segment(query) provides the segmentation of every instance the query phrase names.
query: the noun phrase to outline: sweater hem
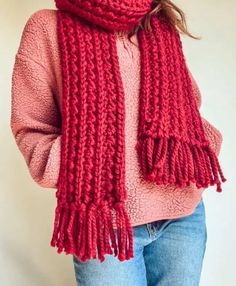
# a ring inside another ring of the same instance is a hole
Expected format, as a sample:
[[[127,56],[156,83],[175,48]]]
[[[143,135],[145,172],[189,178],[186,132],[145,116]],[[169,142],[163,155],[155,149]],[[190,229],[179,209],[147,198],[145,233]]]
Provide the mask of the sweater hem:
[[[191,215],[192,214],[193,214],[198,204],[202,198],[201,196],[200,198],[196,205],[187,212],[186,211],[173,215],[162,215],[153,217],[138,221],[132,222],[130,223],[132,227],[139,226],[145,224],[154,222],[158,220],[171,219],[176,219]],[[113,226],[116,230],[116,225],[114,225]]]

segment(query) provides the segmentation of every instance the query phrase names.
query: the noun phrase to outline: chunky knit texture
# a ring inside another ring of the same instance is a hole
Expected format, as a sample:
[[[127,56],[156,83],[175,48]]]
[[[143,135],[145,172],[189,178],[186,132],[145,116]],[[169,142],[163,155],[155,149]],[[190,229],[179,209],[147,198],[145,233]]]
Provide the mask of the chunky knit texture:
[[[55,215],[54,231],[51,244],[58,247],[59,252],[63,250],[67,253],[74,253],[83,261],[95,257],[98,249],[98,256],[101,261],[105,259],[104,255],[115,253],[121,261],[133,258],[133,243],[132,228],[125,205],[127,194],[125,186],[125,148],[124,135],[125,109],[124,92],[119,68],[114,31],[137,24],[150,8],[151,1],[124,1],[125,5],[120,6],[118,1],[105,2],[100,0],[80,1],[57,0],[58,14],[58,36],[61,55],[61,64],[63,76],[62,153],[57,195],[58,203]],[[192,91],[191,81],[188,74],[179,34],[170,24],[160,12],[157,16],[151,16],[151,33],[139,29],[138,34],[141,56],[141,79],[139,113],[139,128],[136,148],[139,155],[142,173],[145,179],[160,184],[172,183],[179,187],[184,187],[194,182],[198,188],[217,184],[217,191],[221,191],[220,180],[225,181],[216,155],[211,148],[205,133]],[[112,224],[113,213],[116,217],[118,244]]]
[[[23,135],[22,133],[20,134],[19,132],[18,135]],[[16,126],[15,127],[14,130],[16,130],[17,129]],[[19,136],[17,136],[17,138],[20,138]],[[166,189],[168,191],[168,188]],[[45,138],[47,138],[45,137]],[[19,144],[21,144],[19,143]],[[28,145],[28,146],[30,146]],[[23,51],[24,52],[24,51]],[[18,126],[19,126],[19,125]],[[20,141],[19,141],[20,142]],[[29,144],[29,143],[28,143]],[[25,151],[26,152],[26,151]]]
[[[119,30],[128,30],[132,28],[149,10],[151,6],[152,0],[124,0],[120,1],[114,0],[107,1],[101,0],[73,0],[75,1],[67,0],[56,0],[56,5],[58,9],[71,12],[90,21],[91,22],[108,29]],[[104,11],[106,12],[106,16],[104,18]]]

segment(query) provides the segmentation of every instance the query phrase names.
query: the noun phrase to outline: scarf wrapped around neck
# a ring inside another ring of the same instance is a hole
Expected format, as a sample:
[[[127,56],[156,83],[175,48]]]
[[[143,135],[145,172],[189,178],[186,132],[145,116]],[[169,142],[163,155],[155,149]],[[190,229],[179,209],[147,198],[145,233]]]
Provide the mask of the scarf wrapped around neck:
[[[124,134],[125,112],[125,101],[116,47],[116,31],[127,31],[137,25],[151,8],[152,0],[56,0],[57,14],[57,31],[60,54],[63,84],[62,119],[61,162],[56,196],[57,202],[51,246],[57,247],[58,254],[63,251],[67,254],[74,254],[83,262],[96,257],[103,263],[106,254],[114,254],[121,262],[134,257],[132,228],[125,207],[127,196],[125,184],[125,138]],[[211,148],[205,135],[201,118],[194,96],[184,56],[179,33],[162,14],[158,13],[150,18],[151,32],[140,28],[137,33],[141,58],[138,137],[136,146],[143,178],[158,184],[173,184],[179,187],[188,187],[192,181],[198,188],[216,185],[218,192],[222,191],[220,179],[226,181],[219,164],[217,156]],[[114,216],[116,223],[116,232],[111,222]]]

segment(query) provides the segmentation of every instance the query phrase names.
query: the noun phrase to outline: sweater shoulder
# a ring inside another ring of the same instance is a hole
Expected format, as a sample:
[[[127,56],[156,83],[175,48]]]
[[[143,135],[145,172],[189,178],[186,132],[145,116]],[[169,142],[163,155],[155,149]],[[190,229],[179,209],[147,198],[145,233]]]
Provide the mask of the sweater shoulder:
[[[45,22],[45,20],[49,20],[50,16],[51,18],[55,17],[55,15],[57,11],[58,10],[53,9],[49,9],[45,8],[43,9],[35,10],[37,11],[33,12],[29,17],[29,21],[30,19],[32,20]]]
[[[19,54],[28,55],[30,56],[37,49],[48,43],[55,36],[56,32],[56,16],[57,10],[51,9],[40,9],[31,14],[27,20],[22,31],[20,44],[17,53]]]
[[[56,22],[56,16],[57,10],[53,9],[41,9],[36,11],[31,14],[26,22],[25,27],[25,28],[30,29],[40,29],[44,28],[45,29],[50,28],[51,25],[54,26]]]

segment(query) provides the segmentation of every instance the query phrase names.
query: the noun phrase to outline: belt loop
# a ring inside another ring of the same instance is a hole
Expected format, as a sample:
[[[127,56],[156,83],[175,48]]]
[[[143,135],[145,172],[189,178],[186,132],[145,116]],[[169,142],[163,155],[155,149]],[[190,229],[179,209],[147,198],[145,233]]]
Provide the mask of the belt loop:
[[[149,233],[150,237],[155,235],[156,231],[155,225],[152,223],[148,223],[146,224],[147,228],[147,229]]]

